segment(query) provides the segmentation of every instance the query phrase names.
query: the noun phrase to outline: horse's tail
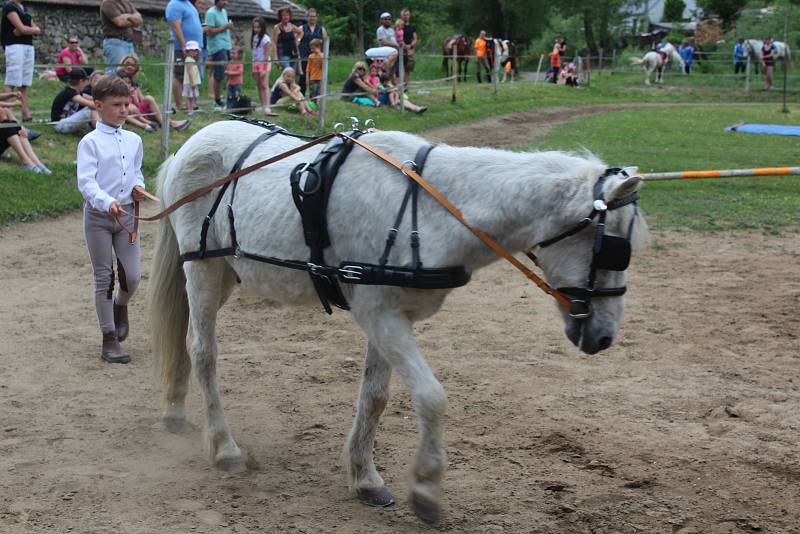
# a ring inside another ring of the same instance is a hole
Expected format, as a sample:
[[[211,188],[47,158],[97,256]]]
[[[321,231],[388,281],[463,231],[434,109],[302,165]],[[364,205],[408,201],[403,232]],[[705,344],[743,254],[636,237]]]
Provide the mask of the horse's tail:
[[[643,58],[635,57],[631,57],[630,59],[630,63],[633,65],[640,65],[644,63],[644,59]]]
[[[189,312],[184,273],[181,267],[178,244],[175,232],[168,217],[160,221],[151,270],[148,295],[148,314],[150,319],[151,339],[157,377],[161,382],[163,395],[165,395],[178,376],[186,376],[191,368],[191,363],[186,346]],[[162,194],[172,156],[159,167],[157,190]]]

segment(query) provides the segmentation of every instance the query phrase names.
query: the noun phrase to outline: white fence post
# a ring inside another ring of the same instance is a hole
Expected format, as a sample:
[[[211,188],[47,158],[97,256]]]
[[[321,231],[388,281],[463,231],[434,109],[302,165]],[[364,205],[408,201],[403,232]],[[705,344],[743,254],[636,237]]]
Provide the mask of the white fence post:
[[[404,51],[402,45],[398,51],[398,59],[399,85],[400,109],[401,113],[405,109],[404,102],[405,87],[404,62]]]
[[[173,69],[175,56],[174,39],[169,38],[167,42],[165,53],[166,57],[164,71],[164,80],[162,110],[161,144],[160,151],[160,160],[163,161],[167,158],[169,151],[169,139],[171,111]]]
[[[495,39],[493,39],[494,47],[494,52],[493,71],[492,75],[493,89],[493,93],[496,95],[498,91],[499,63],[500,49],[498,41]]]
[[[745,70],[745,95],[749,97],[750,89],[750,77],[751,67],[750,69],[751,64],[750,53],[748,53],[747,58]]]
[[[452,49],[452,65],[451,69],[452,81],[452,91],[451,102],[456,102],[458,72],[457,55],[457,47],[454,45]]]
[[[325,123],[326,103],[328,92],[328,81],[329,59],[329,48],[330,42],[328,37],[325,37],[323,44],[323,70],[320,94],[318,98],[319,124],[320,133],[323,133],[325,129]]]
[[[534,80],[534,86],[539,83],[538,82],[540,77],[540,73],[542,65],[544,59],[544,55],[540,55],[540,57],[537,68],[536,72],[536,76]]]

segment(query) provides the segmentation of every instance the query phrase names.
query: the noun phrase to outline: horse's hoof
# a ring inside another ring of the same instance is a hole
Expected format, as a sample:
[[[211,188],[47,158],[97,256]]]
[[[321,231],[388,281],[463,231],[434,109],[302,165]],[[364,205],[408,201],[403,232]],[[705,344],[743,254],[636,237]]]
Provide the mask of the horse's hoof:
[[[373,507],[387,507],[393,505],[395,502],[395,498],[385,486],[373,489],[371,488],[361,488],[357,489],[357,497],[365,505]]]
[[[429,497],[416,492],[412,493],[412,507],[415,514],[420,520],[428,524],[433,524],[438,522],[441,517],[441,509],[438,502],[434,501]]]
[[[247,471],[246,460],[245,455],[243,454],[240,456],[226,456],[215,459],[214,464],[215,468],[226,473],[231,474],[241,473]]]
[[[193,432],[197,428],[189,422],[184,418],[170,417],[164,417],[163,421],[165,428],[168,432],[175,433],[186,433]]]

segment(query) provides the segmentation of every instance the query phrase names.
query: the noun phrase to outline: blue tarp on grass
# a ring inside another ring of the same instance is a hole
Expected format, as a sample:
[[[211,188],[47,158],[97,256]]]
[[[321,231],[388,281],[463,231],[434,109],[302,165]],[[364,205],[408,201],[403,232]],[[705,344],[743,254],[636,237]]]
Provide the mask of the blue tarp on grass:
[[[740,123],[724,129],[727,131],[731,131],[744,133],[761,134],[781,135],[786,136],[800,136],[800,125],[761,124],[755,123]]]

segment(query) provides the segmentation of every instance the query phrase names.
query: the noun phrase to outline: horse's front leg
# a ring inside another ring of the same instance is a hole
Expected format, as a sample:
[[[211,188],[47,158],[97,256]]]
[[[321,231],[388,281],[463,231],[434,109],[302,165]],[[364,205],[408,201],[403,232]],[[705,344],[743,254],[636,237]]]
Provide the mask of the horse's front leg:
[[[384,410],[389,398],[389,384],[392,370],[390,365],[380,355],[374,343],[368,342],[364,371],[359,393],[356,415],[347,441],[344,457],[351,488],[355,490],[359,499],[366,504],[372,506],[388,506],[394,503],[394,497],[384,485],[384,481],[375,468],[373,457],[373,445],[380,417]]]
[[[653,72],[646,67],[644,68],[645,74],[645,84],[648,86],[652,85],[650,80],[652,73]]]
[[[245,457],[233,438],[222,405],[216,374],[217,347],[215,337],[215,323],[218,309],[225,299],[230,288],[226,287],[225,264],[220,260],[189,262],[185,265],[189,303],[189,326],[187,336],[187,346],[196,375],[207,417],[206,446],[210,459],[215,467],[230,472],[238,472],[245,470]]]
[[[411,492],[412,505],[417,516],[425,522],[436,522],[440,516],[441,481],[447,462],[443,444],[442,419],[446,411],[447,399],[444,389],[435,377],[425,361],[415,341],[411,322],[405,315],[395,312],[376,313],[374,311],[369,317],[356,317],[365,329],[370,343],[374,343],[381,356],[399,373],[409,388],[415,412],[418,418],[419,440],[413,472],[413,480]]]

